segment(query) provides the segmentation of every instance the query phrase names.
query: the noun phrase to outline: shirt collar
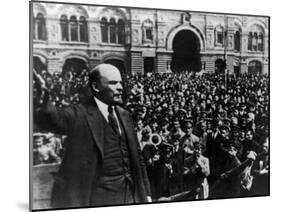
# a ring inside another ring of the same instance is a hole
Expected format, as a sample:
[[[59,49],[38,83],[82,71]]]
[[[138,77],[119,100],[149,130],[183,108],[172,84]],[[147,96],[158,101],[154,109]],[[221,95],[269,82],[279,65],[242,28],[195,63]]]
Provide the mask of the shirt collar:
[[[99,109],[106,120],[108,121],[108,105],[99,100],[98,98],[94,97],[94,99]]]
[[[108,123],[108,114],[109,116],[108,108],[109,106],[98,99],[99,98],[93,97],[99,109],[106,120]],[[113,106],[112,105],[113,109],[113,113],[116,118],[118,126],[119,131],[120,135],[121,133],[120,123],[115,112],[115,107]]]

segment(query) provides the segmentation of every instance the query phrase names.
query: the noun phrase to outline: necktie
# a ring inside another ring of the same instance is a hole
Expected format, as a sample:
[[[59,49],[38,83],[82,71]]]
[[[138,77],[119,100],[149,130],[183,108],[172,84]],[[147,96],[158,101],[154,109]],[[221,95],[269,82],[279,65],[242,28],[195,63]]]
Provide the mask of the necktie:
[[[114,107],[110,106],[108,108],[109,115],[108,113],[108,120],[109,124],[113,130],[113,131],[119,135],[120,134],[117,120],[115,116],[114,117],[113,108]]]

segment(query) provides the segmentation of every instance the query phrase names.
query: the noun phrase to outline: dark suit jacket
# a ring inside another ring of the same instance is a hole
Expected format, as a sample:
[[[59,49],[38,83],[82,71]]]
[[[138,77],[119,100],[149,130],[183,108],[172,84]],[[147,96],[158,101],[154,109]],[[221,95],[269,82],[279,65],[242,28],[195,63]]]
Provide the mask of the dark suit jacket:
[[[55,107],[50,103],[45,104],[45,106],[41,108],[39,113],[35,113],[35,119],[42,128],[55,132],[68,135],[66,142],[67,146],[65,156],[59,170],[58,174],[56,175],[52,193],[52,207],[56,208],[71,207],[79,207],[90,206],[91,191],[93,191],[98,178],[103,167],[104,147],[104,125],[102,119],[104,118],[92,97],[87,104],[67,107],[60,109]],[[116,105],[116,112],[125,132],[128,142],[128,150],[130,155],[132,176],[134,183],[134,195],[136,203],[140,203],[147,202],[147,196],[150,195],[150,187],[145,166],[134,129],[132,119],[130,113],[121,107]]]

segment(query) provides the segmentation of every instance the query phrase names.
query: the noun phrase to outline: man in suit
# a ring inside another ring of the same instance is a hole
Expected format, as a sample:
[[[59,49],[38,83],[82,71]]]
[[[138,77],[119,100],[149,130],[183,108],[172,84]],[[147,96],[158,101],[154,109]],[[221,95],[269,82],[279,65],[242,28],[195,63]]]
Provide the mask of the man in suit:
[[[41,128],[55,132],[68,135],[66,142],[67,146],[64,159],[56,176],[52,192],[52,208],[79,207],[142,203],[151,201],[150,187],[145,166],[134,129],[133,122],[130,113],[122,107],[122,79],[119,70],[114,66],[107,64],[100,64],[90,71],[89,78],[89,86],[92,94],[89,99],[85,104],[74,105],[62,108],[55,107],[48,99],[48,91],[46,88],[44,80],[35,72],[35,76],[39,81],[41,85],[44,100],[38,111],[35,111],[35,120]]]

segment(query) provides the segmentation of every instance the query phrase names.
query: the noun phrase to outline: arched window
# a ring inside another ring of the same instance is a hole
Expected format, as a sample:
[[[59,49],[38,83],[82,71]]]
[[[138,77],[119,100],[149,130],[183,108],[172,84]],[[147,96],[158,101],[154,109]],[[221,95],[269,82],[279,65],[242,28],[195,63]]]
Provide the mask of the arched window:
[[[117,36],[119,45],[120,44],[124,44],[125,42],[125,25],[124,21],[120,19],[118,22],[118,27],[117,25],[118,31],[117,35],[118,34]]]
[[[66,15],[62,15],[60,19],[61,31],[61,37],[62,41],[69,41],[69,35],[68,37],[69,31],[68,24],[68,20]]]
[[[234,36],[234,49],[238,51],[240,51],[241,45],[241,35],[239,31],[236,31],[235,35]]]
[[[88,24],[85,16],[80,16],[79,20],[78,17],[79,16],[74,15],[70,16],[70,20],[66,14],[62,14],[60,18],[61,36],[61,40],[64,41],[84,42],[88,42]]]
[[[125,44],[125,24],[124,20],[120,19],[119,19],[117,23],[116,22],[114,18],[110,18],[109,22],[108,23],[107,18],[103,17],[101,20],[101,39],[103,43],[106,43]]]
[[[73,41],[78,41],[78,24],[76,16],[71,16],[70,21],[70,40]]]
[[[104,16],[101,20],[101,32],[102,42],[103,42],[107,43],[108,41],[108,25],[107,20]]]
[[[81,16],[79,20],[79,29],[80,41],[83,42],[87,42],[88,40],[88,31],[87,22],[84,16]]]
[[[263,51],[264,47],[264,37],[262,33],[260,33],[258,37],[258,49],[259,51]]]
[[[259,25],[255,24],[251,26],[249,30],[248,41],[248,50],[253,51],[263,51],[264,49],[264,28]]]
[[[144,21],[143,24],[143,42],[146,43],[152,43],[153,41],[153,22],[149,19],[148,19]]]
[[[37,40],[46,40],[47,36],[46,35],[46,27],[44,15],[42,13],[38,13],[35,20],[35,34],[34,38]]]
[[[114,18],[111,18],[109,24],[109,31],[110,39],[110,43],[116,43],[116,23]]]
[[[216,42],[214,42],[218,45],[223,45],[224,43],[224,28],[222,26],[218,26],[215,30],[215,35],[216,35],[215,39],[216,37]]]
[[[253,75],[260,74],[262,73],[262,64],[258,61],[251,61],[248,65],[248,73],[251,74],[255,74]]]
[[[253,36],[252,32],[249,32],[248,37],[248,50],[252,50]]]
[[[256,32],[255,31],[253,38],[252,44],[253,46],[253,50],[256,51],[257,51],[257,50],[258,36]]]

